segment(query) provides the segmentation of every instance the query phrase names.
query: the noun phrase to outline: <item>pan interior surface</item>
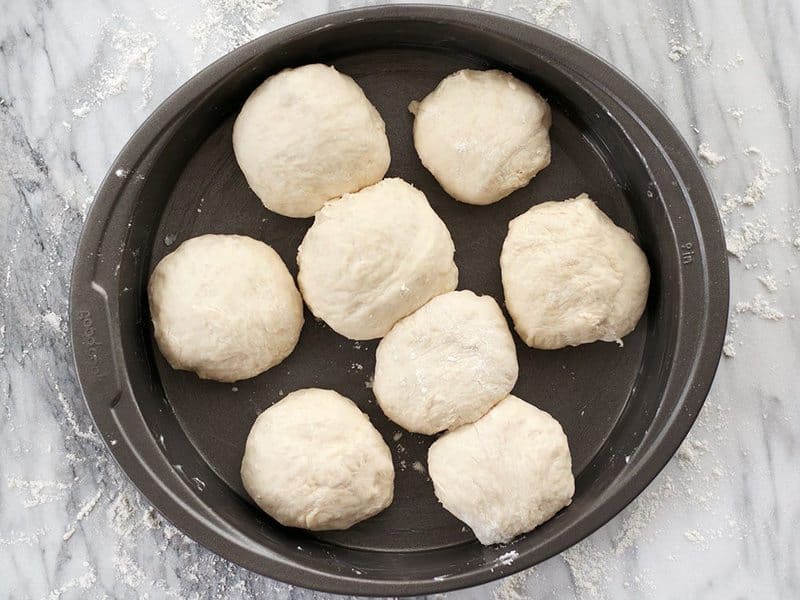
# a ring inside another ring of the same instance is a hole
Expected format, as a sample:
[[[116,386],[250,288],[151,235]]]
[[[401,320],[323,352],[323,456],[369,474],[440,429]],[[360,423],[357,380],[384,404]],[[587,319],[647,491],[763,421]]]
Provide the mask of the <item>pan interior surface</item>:
[[[73,288],[72,325],[81,382],[94,417],[122,467],[165,516],[206,546],[255,571],[300,585],[344,593],[420,594],[481,583],[549,558],[600,526],[641,491],[674,452],[698,411],[717,362],[725,318],[713,312],[727,296],[727,272],[720,272],[717,221],[696,213],[710,208],[708,193],[693,163],[680,164],[657,140],[660,126],[683,143],[650,102],[613,70],[626,92],[613,95],[591,66],[609,67],[561,39],[502,17],[491,17],[457,9],[399,8],[357,11],[364,18],[323,17],[273,33],[220,60],[175,94],[140,130],[113,167],[131,171],[125,179],[105,182],[80,247]],[[296,250],[312,220],[286,218],[266,210],[248,186],[234,159],[231,141],[232,124],[247,95],[270,73],[309,62],[326,62],[354,78],[383,116],[393,157],[387,177],[401,177],[421,189],[448,227],[455,242],[460,287],[503,300],[498,259],[509,221],[535,204],[588,193],[616,223],[632,233],[648,256],[653,278],[645,316],[623,345],[598,343],[555,351],[533,351],[516,338],[520,370],[514,394],[555,416],[569,438],[577,486],[573,504],[534,531],[502,547],[481,547],[469,529],[438,505],[427,471],[427,449],[435,438],[406,432],[383,416],[370,390],[377,341],[353,342],[338,335],[308,312],[298,347],[284,362],[258,377],[231,385],[201,380],[191,373],[172,370],[157,350],[149,323],[146,284],[154,265],[184,240],[209,232],[248,235],[272,245],[296,276]],[[386,511],[346,531],[313,533],[281,527],[255,507],[242,488],[239,470],[246,436],[256,416],[287,393],[305,387],[332,388],[352,399],[367,413],[391,449],[396,470],[395,501]],[[491,206],[467,206],[448,197],[415,155],[408,103],[426,96],[444,76],[463,68],[508,70],[535,87],[549,102],[553,111],[551,164],[526,187]],[[92,358],[92,340],[110,349]],[[649,129],[641,111],[652,117]]]

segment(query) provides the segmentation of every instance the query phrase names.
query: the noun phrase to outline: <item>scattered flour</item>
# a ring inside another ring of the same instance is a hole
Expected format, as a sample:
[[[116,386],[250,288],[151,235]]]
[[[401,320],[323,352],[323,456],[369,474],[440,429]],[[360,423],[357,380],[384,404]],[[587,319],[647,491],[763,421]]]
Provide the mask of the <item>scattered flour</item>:
[[[754,147],[750,147],[744,150],[745,154],[758,157],[757,170],[753,179],[748,185],[744,193],[741,198],[741,204],[747,206],[753,206],[759,201],[764,199],[769,185],[772,179],[779,171],[773,167],[760,150]]]
[[[732,358],[736,356],[736,352],[734,344],[734,340],[731,334],[726,334],[724,341],[724,344],[722,349],[723,355],[729,358]]]
[[[48,325],[55,331],[61,331],[61,326],[62,320],[61,316],[54,312],[49,311],[42,316],[43,321]]]
[[[735,309],[737,313],[750,313],[762,319],[773,321],[779,321],[784,318],[784,314],[778,310],[767,300],[758,293],[751,301],[745,301],[737,302]]]
[[[741,66],[744,61],[744,58],[738,51],[733,58],[729,59],[726,63],[722,65],[722,68],[727,71],[731,71]]]
[[[746,222],[739,226],[738,230],[729,229],[726,233],[726,243],[728,252],[741,260],[745,258],[750,250],[755,246],[766,242],[779,240],[780,236],[776,230],[767,222],[765,218],[761,217],[754,222]]]
[[[72,487],[71,483],[64,482],[53,480],[27,480],[14,477],[8,477],[7,482],[9,488],[19,490],[26,494],[23,504],[24,508],[29,508],[62,499],[66,496],[68,490]]]
[[[508,552],[503,554],[497,558],[494,562],[498,565],[503,565],[508,566],[512,565],[515,560],[519,557],[519,552],[512,550]]]
[[[724,201],[719,210],[725,215],[742,206],[752,207],[765,198],[767,192],[770,184],[775,175],[779,173],[763,155],[759,149],[753,147],[749,147],[743,151],[746,155],[756,157],[756,169],[752,179],[747,185],[743,193],[739,194],[733,194],[727,193],[722,196]]]
[[[686,539],[694,543],[706,544],[706,539],[701,533],[694,529],[689,530],[685,531],[684,535]]]
[[[687,438],[678,449],[676,456],[680,465],[684,468],[690,468],[696,471],[700,470],[700,463],[702,456],[706,454],[709,450],[708,442],[704,440],[691,438]]]
[[[154,530],[159,528],[163,526],[163,522],[158,514],[152,506],[145,508],[143,516],[141,520],[144,527],[149,530]]]
[[[668,56],[672,62],[679,62],[688,54],[691,48],[683,42],[674,38],[668,41],[669,47]]]
[[[104,489],[99,489],[96,494],[85,503],[79,510],[74,520],[70,526],[68,526],[63,536],[63,541],[68,541],[74,534],[79,523],[83,520],[93,511],[101,497]]]
[[[778,290],[778,286],[777,282],[772,274],[764,274],[766,275],[759,276],[758,280],[770,293],[774,293]]]
[[[664,498],[652,492],[646,492],[622,520],[619,529],[612,542],[614,553],[619,556],[623,554],[642,540],[645,531],[663,505]]]
[[[46,535],[46,532],[44,528],[39,528],[29,533],[14,532],[13,530],[8,532],[8,537],[0,537],[0,546],[12,546],[20,544],[24,544],[30,546],[39,544],[42,537]]]
[[[95,108],[109,98],[125,92],[129,88],[131,72],[141,73],[141,86],[142,100],[139,108],[147,107],[152,97],[154,53],[158,44],[156,36],[150,32],[144,32],[129,18],[114,14],[102,27],[102,47],[87,79],[87,83],[81,94],[82,98],[78,106],[72,109],[72,113],[75,118],[85,118]]]
[[[492,595],[493,600],[527,600],[530,596],[526,589],[526,585],[534,569],[530,569],[507,577],[501,581],[500,585],[495,589]]]
[[[206,55],[211,49],[215,58],[253,39],[267,30],[266,25],[276,19],[284,0],[201,0],[200,16],[190,27],[189,32],[195,43],[193,69],[197,71],[208,57]]]
[[[680,22],[674,18],[668,18],[666,25],[666,33],[669,37],[667,44],[667,57],[674,63],[687,63],[694,66],[701,66],[707,69],[713,66],[710,61],[710,47],[706,44],[703,32],[692,26],[690,22]]]
[[[116,539],[113,550],[113,562],[119,578],[132,589],[140,589],[142,584],[146,577],[143,571],[135,560],[135,548],[138,529],[143,523],[136,517],[136,509],[132,497],[125,492],[121,492],[112,502],[108,509],[108,519],[116,535]]]
[[[739,127],[741,127],[743,123],[743,118],[745,113],[742,109],[735,107],[729,107],[726,111],[736,122]]]
[[[726,156],[717,153],[712,150],[707,142],[703,142],[699,144],[697,152],[699,157],[712,167],[715,167],[726,160]]]
[[[621,558],[642,544],[649,544],[663,533],[653,525],[661,520],[658,514],[667,506],[673,509],[688,501],[692,507],[699,507],[712,514],[717,503],[716,496],[720,480],[726,477],[727,470],[712,449],[712,440],[721,443],[730,439],[726,408],[709,400],[700,414],[695,427],[679,449],[672,463],[638,499],[622,512],[617,533],[607,545],[601,545],[590,538],[574,546],[562,554],[571,574],[577,598],[607,599],[611,583],[628,574],[626,567],[629,563]],[[708,539],[712,536],[717,539],[730,538],[740,534],[740,525],[730,517],[724,526],[699,533]],[[623,581],[622,586],[643,588],[649,585],[645,578],[645,572],[640,571],[631,581]],[[672,477],[677,467],[679,477]]]
[[[57,384],[54,384],[55,391],[70,430],[72,436],[85,440],[95,442],[101,442],[100,436],[92,430],[85,431],[81,429],[77,421],[76,415],[73,408],[68,402]]]
[[[585,540],[565,551],[562,555],[571,572],[575,589],[579,598],[599,598],[604,597],[603,590],[609,578],[604,569],[604,553],[590,540]]]
[[[741,260],[745,258],[750,250],[755,246],[759,244],[780,239],[780,235],[767,221],[763,216],[752,222],[746,222],[739,226],[738,230],[729,229],[726,233],[726,241],[727,251],[734,256]]]
[[[483,10],[491,10],[494,6],[494,0],[462,0],[462,6],[470,8],[477,8]]]
[[[63,595],[71,590],[87,590],[94,586],[97,580],[94,570],[89,570],[88,572],[80,576],[71,579],[58,588],[51,591],[43,600],[59,600]]]
[[[525,13],[526,17],[536,25],[543,28],[553,28],[563,31],[571,40],[581,40],[581,34],[573,15],[573,0],[533,0],[523,3],[515,4],[510,7],[511,12],[520,11]]]
[[[119,94],[127,89],[128,83],[128,74],[133,70],[140,70],[143,76],[141,85],[142,95],[141,109],[148,105],[152,97],[153,71],[153,64],[154,52],[158,42],[156,38],[152,33],[139,31],[134,27],[129,29],[124,28],[116,30],[111,37],[111,47],[118,53],[120,58],[115,69],[105,73],[99,89],[100,94],[106,97]]]
[[[91,108],[88,103],[89,102],[85,102],[78,107],[72,109],[72,113],[74,117],[79,118],[83,118],[87,116],[91,112]]]
[[[78,206],[78,211],[84,221],[88,214],[89,208],[95,199],[93,194],[85,197],[83,201],[79,207]]]

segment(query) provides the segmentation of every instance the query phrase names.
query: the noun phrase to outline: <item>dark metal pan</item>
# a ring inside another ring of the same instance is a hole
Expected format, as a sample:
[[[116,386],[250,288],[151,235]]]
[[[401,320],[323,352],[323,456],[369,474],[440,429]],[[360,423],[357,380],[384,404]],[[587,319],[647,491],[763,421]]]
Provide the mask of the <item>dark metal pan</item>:
[[[324,15],[273,32],[225,56],[184,85],[152,114],[119,155],[97,195],[79,245],[71,289],[71,332],[79,378],[91,413],[121,468],[166,518],[209,549],[256,572],[297,585],[347,594],[423,595],[478,584],[524,569],[559,553],[600,527],[638,495],[672,456],[700,410],[718,363],[728,308],[728,276],[722,231],[713,200],[689,148],[655,104],[614,68],[566,40],[519,21],[463,9],[422,6],[385,6]],[[282,68],[323,61],[354,77],[385,119],[392,152],[389,176],[400,176],[423,190],[453,234],[461,287],[502,299],[498,258],[509,220],[537,203],[588,192],[615,222],[633,233],[651,261],[652,283],[646,314],[622,347],[601,342],[557,351],[534,351],[518,342],[520,377],[514,393],[553,414],[563,425],[571,443],[577,486],[574,502],[548,523],[502,547],[484,547],[437,503],[424,468],[431,437],[403,433],[383,416],[369,389],[376,342],[355,343],[339,336],[308,314],[298,347],[286,361],[261,376],[230,386],[169,369],[153,342],[145,286],[154,265],[180,242],[203,233],[242,233],[270,243],[296,274],[296,249],[311,221],[284,218],[266,210],[247,186],[232,154],[231,127],[244,99],[264,78]],[[319,534],[284,528],[256,509],[242,489],[239,468],[246,435],[256,415],[289,391],[310,386],[333,388],[358,402],[393,449],[397,473],[395,501],[387,511],[347,531]],[[463,67],[507,69],[540,90],[553,107],[553,162],[528,186],[491,207],[469,206],[450,199],[421,164],[413,147],[408,102],[425,96],[443,76]]]

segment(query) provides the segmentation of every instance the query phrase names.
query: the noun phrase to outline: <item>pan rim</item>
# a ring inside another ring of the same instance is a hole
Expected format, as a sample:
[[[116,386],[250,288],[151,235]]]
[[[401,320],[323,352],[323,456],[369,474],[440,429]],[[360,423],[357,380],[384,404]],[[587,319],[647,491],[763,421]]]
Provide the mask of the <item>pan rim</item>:
[[[673,410],[680,410],[638,462],[638,469],[598,506],[589,513],[593,518],[581,520],[560,536],[561,544],[542,561],[566,550],[607,523],[640,494],[669,462],[697,417],[713,381],[720,357],[727,323],[729,296],[728,267],[720,218],[701,169],[687,143],[658,105],[630,79],[602,58],[556,34],[517,19],[460,7],[415,4],[368,7],[329,13],[301,21],[261,36],[215,61],[176,90],[143,122],[120,152],[100,186],[78,243],[70,290],[70,328],[74,364],[90,414],[120,469],[165,518],[210,550],[253,571],[295,585],[331,592],[377,595],[410,595],[441,592],[477,585],[529,568],[540,560],[526,560],[525,553],[507,567],[486,564],[445,579],[414,581],[342,576],[250,553],[242,546],[234,558],[227,551],[231,538],[220,536],[198,503],[194,506],[166,491],[141,462],[136,450],[127,443],[109,444],[111,421],[100,411],[108,406],[93,394],[90,374],[95,365],[77,349],[87,339],[78,305],[79,290],[91,283],[83,258],[94,254],[104,221],[102,212],[109,210],[128,182],[114,174],[119,168],[130,169],[179,115],[190,99],[207,89],[229,72],[254,56],[274,49],[290,39],[309,34],[321,27],[340,25],[354,20],[377,21],[403,19],[435,22],[498,31],[521,40],[535,36],[536,42],[556,49],[565,62],[588,69],[630,108],[646,108],[649,124],[645,129],[660,143],[662,154],[691,189],[691,205],[699,241],[705,255],[706,271],[718,274],[714,280],[708,280],[706,306],[725,307],[715,315],[710,312],[682,393]]]

